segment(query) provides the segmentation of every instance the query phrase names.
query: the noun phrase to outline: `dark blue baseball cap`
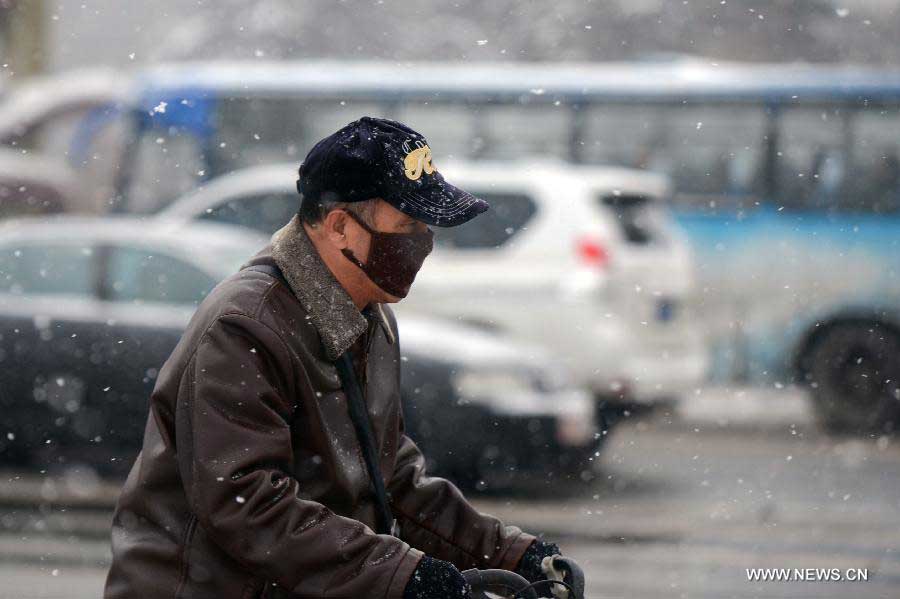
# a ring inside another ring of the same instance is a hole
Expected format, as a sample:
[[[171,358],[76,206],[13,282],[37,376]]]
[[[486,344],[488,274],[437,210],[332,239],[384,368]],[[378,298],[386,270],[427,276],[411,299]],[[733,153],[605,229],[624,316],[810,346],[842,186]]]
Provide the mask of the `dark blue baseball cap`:
[[[430,225],[449,227],[463,224],[489,208],[486,202],[446,182],[433,164],[431,150],[423,136],[405,125],[392,120],[370,117],[362,117],[320,141],[313,147],[300,167],[297,188],[306,201],[324,199],[345,202],[355,202],[381,198],[409,216]]]

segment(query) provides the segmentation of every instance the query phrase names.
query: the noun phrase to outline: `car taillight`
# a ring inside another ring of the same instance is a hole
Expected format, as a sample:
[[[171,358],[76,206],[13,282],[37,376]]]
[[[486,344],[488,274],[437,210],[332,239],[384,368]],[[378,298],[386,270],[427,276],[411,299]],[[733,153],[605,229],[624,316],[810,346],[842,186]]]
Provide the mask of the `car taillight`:
[[[578,239],[576,243],[576,254],[583,264],[598,268],[604,268],[608,265],[609,257],[606,247],[601,241],[596,238],[586,236]]]

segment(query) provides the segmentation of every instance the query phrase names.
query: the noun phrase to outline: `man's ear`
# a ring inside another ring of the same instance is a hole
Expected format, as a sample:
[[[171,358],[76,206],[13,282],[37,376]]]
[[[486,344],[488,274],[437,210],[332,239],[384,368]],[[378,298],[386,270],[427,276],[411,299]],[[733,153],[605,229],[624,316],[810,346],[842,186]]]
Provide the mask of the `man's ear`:
[[[333,245],[339,249],[349,248],[346,232],[347,225],[349,218],[346,212],[338,209],[330,211],[324,218],[321,225],[322,229],[322,233]]]

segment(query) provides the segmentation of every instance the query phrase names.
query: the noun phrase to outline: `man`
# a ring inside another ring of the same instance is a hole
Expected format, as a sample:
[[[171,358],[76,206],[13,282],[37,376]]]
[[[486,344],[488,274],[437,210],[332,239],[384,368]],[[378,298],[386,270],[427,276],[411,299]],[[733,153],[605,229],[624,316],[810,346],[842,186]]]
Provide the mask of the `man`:
[[[301,167],[298,188],[301,193],[300,211],[245,268],[221,283],[200,306],[175,350],[163,367],[154,390],[142,450],[126,482],[114,516],[112,536],[113,559],[105,590],[106,599],[142,598],[371,597],[418,599],[468,597],[468,588],[458,570],[472,567],[515,569],[532,581],[542,579],[540,560],[559,549],[476,511],[450,482],[425,475],[422,453],[403,432],[399,387],[400,357],[395,319],[386,305],[404,298],[432,244],[431,226],[457,226],[489,208],[486,203],[446,183],[435,168],[425,138],[399,122],[363,117],[316,144]],[[377,452],[368,454],[388,493],[379,495],[367,467],[366,444],[349,412],[356,396],[346,383],[353,379]]]

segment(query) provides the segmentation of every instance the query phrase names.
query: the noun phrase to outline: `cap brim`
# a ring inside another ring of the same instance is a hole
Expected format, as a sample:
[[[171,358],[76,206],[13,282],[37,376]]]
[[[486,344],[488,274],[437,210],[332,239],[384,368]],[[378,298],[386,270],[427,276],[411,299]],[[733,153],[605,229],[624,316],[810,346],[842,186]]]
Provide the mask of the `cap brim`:
[[[451,227],[463,224],[478,215],[488,210],[489,206],[487,202],[467,192],[444,181],[439,181],[433,185],[419,190],[399,192],[385,199],[395,207],[410,216],[429,225],[441,227]]]

